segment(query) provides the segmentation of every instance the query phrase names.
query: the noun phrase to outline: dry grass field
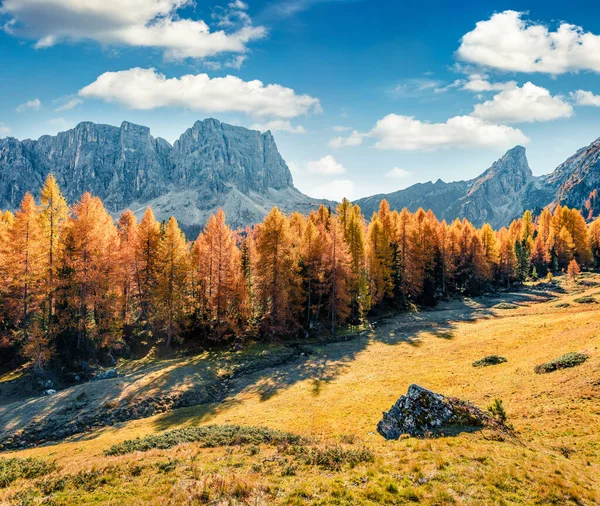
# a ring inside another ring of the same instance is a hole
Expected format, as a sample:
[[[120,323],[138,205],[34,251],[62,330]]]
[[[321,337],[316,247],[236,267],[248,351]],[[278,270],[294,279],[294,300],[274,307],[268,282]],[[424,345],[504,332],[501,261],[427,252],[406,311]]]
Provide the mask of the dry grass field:
[[[292,359],[232,377],[223,402],[186,407],[72,436],[69,440],[0,455],[0,468],[7,459],[32,457],[54,465],[30,478],[3,479],[0,471],[0,504],[110,504],[115,505],[252,504],[469,504],[600,504],[600,306],[585,296],[600,298],[600,275],[585,274],[575,286],[559,279],[555,285],[541,283],[513,293],[443,302],[436,309],[381,318],[372,329],[330,344],[308,343]],[[471,431],[428,439],[408,437],[386,442],[375,430],[380,417],[413,382],[437,392],[469,400],[484,409],[496,399],[501,399],[517,437],[502,437],[489,431]],[[299,444],[244,444],[206,448],[194,442],[168,448],[106,456],[104,452],[118,442],[169,430],[215,424],[266,427],[300,435],[304,439]],[[212,354],[200,357],[121,364],[122,377],[111,384],[111,402],[129,402],[137,395],[154,395],[163,388],[190,388],[223,365]],[[0,405],[0,431],[14,430],[14,421],[42,417],[50,399],[28,401],[29,411],[16,412],[23,402]],[[569,352],[582,352],[591,356],[583,365],[546,374],[535,374],[534,367]],[[508,362],[475,369],[471,363],[490,354],[502,355]],[[71,392],[58,392],[67,403]],[[493,307],[504,301],[509,309]],[[253,359],[264,353],[253,349]]]

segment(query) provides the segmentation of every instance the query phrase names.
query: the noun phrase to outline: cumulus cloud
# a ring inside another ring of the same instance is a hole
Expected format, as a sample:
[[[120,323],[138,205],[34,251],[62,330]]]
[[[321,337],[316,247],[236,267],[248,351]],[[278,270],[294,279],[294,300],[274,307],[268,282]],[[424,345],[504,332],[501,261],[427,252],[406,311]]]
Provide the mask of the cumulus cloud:
[[[490,19],[476,23],[475,29],[464,35],[457,53],[458,58],[464,61],[486,67],[507,71],[547,73],[553,75],[584,70],[600,71],[600,36],[584,31],[581,27],[564,22],[559,25],[556,31],[552,31],[546,26],[523,19],[524,13],[509,10],[492,15]]]
[[[339,175],[345,173],[346,171],[345,167],[339,163],[331,155],[327,155],[320,159],[320,160],[308,162],[306,169],[308,173],[326,176],[335,175]]]
[[[576,105],[585,106],[593,106],[600,107],[600,95],[596,95],[590,91],[578,90],[571,93],[571,98],[575,101]]]
[[[38,111],[41,107],[41,102],[39,99],[35,98],[17,106],[16,111],[19,112],[24,112],[30,110]]]
[[[354,198],[355,183],[350,180],[333,180],[333,181],[316,186],[311,190],[308,191],[309,195],[315,198],[332,200],[339,202],[344,198],[351,200]]]
[[[11,129],[7,126],[0,122],[0,137],[4,137],[8,136],[11,132]]]
[[[338,137],[330,140],[328,144],[330,148],[338,149],[344,147],[361,145],[363,141],[364,135],[357,131],[353,131],[351,135],[347,137]]]
[[[547,89],[535,85],[528,81],[521,87],[517,87],[503,91],[494,96],[492,100],[476,105],[473,112],[474,116],[493,122],[509,123],[538,122],[550,121],[560,118],[570,118],[573,113],[573,107],[559,96],[552,96]]]
[[[470,78],[463,84],[461,89],[476,93],[480,93],[492,91],[501,91],[513,89],[517,87],[516,81],[500,82],[491,82],[485,78],[480,77],[470,76]]]
[[[411,176],[412,172],[406,170],[398,167],[396,167],[385,173],[385,176],[392,179],[405,179]]]
[[[153,69],[134,68],[129,70],[114,72],[107,72],[101,75],[92,83],[79,91],[80,97],[101,99],[110,102],[115,102],[132,109],[148,110],[163,107],[179,107],[200,110],[208,113],[239,112],[259,117],[291,118],[321,111],[320,100],[306,95],[299,95],[292,89],[276,84],[265,85],[259,80],[246,81],[234,76],[211,78],[206,74],[186,75],[179,78],[169,78]]]
[[[378,121],[376,125],[368,135],[376,139],[375,147],[381,149],[403,150],[408,151],[426,149],[430,150],[453,147],[466,148],[505,148],[526,143],[530,140],[520,130],[504,125],[491,124],[479,118],[468,116],[457,116],[449,119],[443,123],[434,123],[424,122],[409,116],[391,114]]]
[[[179,18],[177,10],[193,4],[191,0],[4,0],[0,9],[0,13],[9,16],[10,20],[4,27],[5,31],[17,36],[35,39],[37,48],[49,47],[65,41],[94,40],[103,44],[161,48],[168,58],[204,58],[223,53],[246,53],[248,43],[262,38],[267,34],[263,26],[254,26],[246,12],[247,5],[240,1],[231,2],[227,9],[218,16],[217,23],[222,29],[213,31],[205,21]]]
[[[270,131],[274,132],[276,131],[292,133],[298,134],[302,134],[306,133],[306,129],[301,125],[293,126],[289,120],[274,120],[263,123],[257,123],[253,124],[250,128],[263,132]]]
[[[333,129],[336,132],[343,132],[352,130],[352,128],[351,127],[343,126],[334,126]]]

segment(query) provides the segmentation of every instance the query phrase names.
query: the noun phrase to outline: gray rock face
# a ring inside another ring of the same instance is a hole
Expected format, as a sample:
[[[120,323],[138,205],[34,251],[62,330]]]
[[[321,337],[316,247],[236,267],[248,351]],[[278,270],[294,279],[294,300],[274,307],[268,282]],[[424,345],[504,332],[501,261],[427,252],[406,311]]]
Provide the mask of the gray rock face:
[[[466,218],[478,227],[488,222],[495,228],[509,225],[511,221],[528,209],[536,212],[545,207],[552,208],[558,203],[583,210],[591,192],[595,189],[600,189],[600,138],[589,146],[580,150],[550,174],[540,177],[534,177],[527,161],[525,148],[518,146],[510,150],[480,176],[472,180],[447,183],[439,180],[435,183],[420,183],[403,190],[385,195],[377,195],[356,201],[367,216],[376,211],[382,199],[386,197],[392,209],[401,209],[405,207],[414,212],[420,207],[433,210],[437,217],[449,221]]]
[[[37,194],[49,172],[53,172],[69,202],[75,202],[86,190],[101,197],[109,211],[116,214],[129,207],[141,215],[148,204],[155,204],[154,212],[160,220],[174,215],[185,229],[200,228],[211,213],[221,206],[232,212],[229,221],[235,227],[248,225],[260,220],[275,204],[287,209],[288,204],[312,209],[319,203],[294,189],[291,173],[278,151],[271,132],[263,133],[225,124],[213,119],[196,122],[171,146],[165,139],[152,137],[149,128],[125,122],[119,127],[83,122],[73,129],[54,136],[44,136],[37,140],[0,139],[0,208],[16,209],[26,191]]]
[[[420,436],[442,432],[446,429],[461,427],[481,427],[500,423],[478,408],[464,401],[458,399],[446,397],[415,384],[412,384],[405,395],[401,396],[388,412],[384,412],[382,420],[377,424],[377,431],[386,439],[397,439],[402,435]]]
[[[563,163],[552,173],[545,177],[545,181],[549,186],[556,188],[553,203],[564,205],[584,210],[586,202],[592,191],[596,190],[600,191],[600,137],[588,146],[581,149]],[[591,209],[593,217],[600,214],[600,209]],[[588,213],[583,213],[586,218]]]

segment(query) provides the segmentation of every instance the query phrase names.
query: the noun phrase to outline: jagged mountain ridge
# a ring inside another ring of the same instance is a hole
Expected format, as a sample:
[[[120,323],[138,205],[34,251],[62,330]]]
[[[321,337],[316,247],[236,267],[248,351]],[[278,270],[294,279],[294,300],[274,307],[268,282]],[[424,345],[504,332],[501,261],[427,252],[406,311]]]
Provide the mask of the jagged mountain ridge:
[[[475,179],[447,183],[441,180],[435,182],[419,183],[393,193],[371,196],[356,201],[367,216],[377,210],[382,199],[387,199],[392,209],[408,208],[412,212],[420,207],[433,210],[438,218],[450,221],[456,218],[466,218],[478,227],[487,222],[496,228],[505,226],[528,209],[537,212],[546,207],[552,208],[559,204],[584,210],[591,192],[600,188],[600,138],[589,145],[581,149],[551,173],[543,176],[534,176],[528,164],[525,147],[517,146],[511,149],[482,174]]]
[[[153,138],[148,127],[125,122],[119,127],[85,122],[68,131],[34,140],[0,139],[0,208],[16,209],[26,191],[38,192],[49,172],[53,172],[69,202],[75,202],[85,190],[101,197],[109,211],[116,214],[129,206],[140,216],[149,204],[159,219],[167,219],[173,214],[185,230],[196,232],[218,207],[223,207],[232,226],[240,227],[260,221],[275,204],[285,211],[299,210],[308,211],[321,203],[302,194],[294,187],[290,170],[279,153],[271,132],[263,133],[209,119],[196,122],[172,144],[161,138]]]

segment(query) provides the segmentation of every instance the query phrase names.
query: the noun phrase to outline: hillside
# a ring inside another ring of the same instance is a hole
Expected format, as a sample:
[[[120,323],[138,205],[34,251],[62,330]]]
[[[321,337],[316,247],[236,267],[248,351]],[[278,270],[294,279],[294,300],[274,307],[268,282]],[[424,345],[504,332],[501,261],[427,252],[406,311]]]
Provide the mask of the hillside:
[[[53,172],[68,201],[74,204],[86,190],[103,199],[108,210],[115,215],[130,207],[140,216],[150,204],[159,220],[166,220],[174,214],[184,229],[193,236],[219,207],[224,209],[233,228],[242,227],[259,222],[273,206],[279,206],[282,210],[308,212],[321,203],[304,195],[294,188],[291,173],[278,151],[271,132],[262,133],[208,119],[196,123],[179,137],[172,146],[163,138],[154,138],[147,127],[123,122],[120,127],[84,122],[72,129],[53,136],[44,136],[37,140],[0,139],[0,209],[14,209],[18,207],[26,190],[37,194],[48,174]]]
[[[58,468],[39,478],[17,480],[0,489],[0,499],[17,504],[33,504],[45,500],[57,504],[201,504],[407,504],[598,504],[597,476],[600,469],[599,437],[600,385],[598,349],[600,341],[597,324],[600,308],[585,297],[599,298],[600,274],[584,274],[574,286],[560,276],[554,283],[533,283],[522,290],[469,299],[451,299],[433,310],[392,315],[373,322],[373,327],[330,343],[310,341],[160,360],[151,353],[143,360],[119,363],[120,377],[75,386],[50,397],[22,400],[14,398],[0,407],[0,437],[15,433],[17,425],[24,433],[53,419],[57,428],[79,418],[78,411],[95,410],[108,413],[108,427],[87,431],[63,441],[9,453],[5,457],[33,457],[56,463]],[[380,417],[412,383],[468,400],[483,408],[501,398],[516,434],[514,438],[476,429],[431,439],[408,437],[386,442],[374,429]],[[289,431],[310,440],[281,447],[270,443],[203,448],[197,443],[114,456],[103,455],[113,444],[167,430],[212,424],[242,424]],[[167,400],[192,391],[218,395],[219,401],[194,405],[132,421],[120,420],[115,416],[147,398],[169,409]],[[534,374],[534,367],[567,352],[583,352],[591,356],[583,365],[546,374]],[[475,369],[472,362],[492,353],[506,357],[507,363]],[[20,381],[16,373],[0,378],[3,391]]]
[[[578,209],[591,218],[598,215],[599,210],[588,205],[591,193],[600,189],[600,138],[588,146],[581,149],[549,174],[537,177],[533,175],[528,163],[525,147],[517,146],[511,149],[478,177],[467,181],[445,182],[439,179],[435,182],[419,183],[399,191],[362,198],[356,201],[367,217],[377,210],[381,201],[386,198],[392,209],[400,210],[405,207],[414,212],[419,208],[432,209],[438,218],[450,221],[466,218],[478,227],[488,222],[495,228],[506,226],[526,210],[538,211],[545,207],[553,209],[559,204]]]

